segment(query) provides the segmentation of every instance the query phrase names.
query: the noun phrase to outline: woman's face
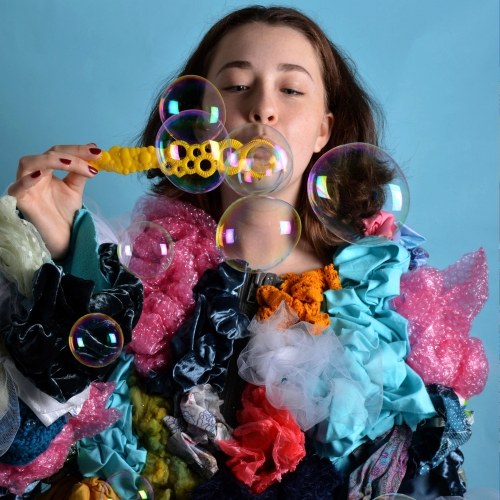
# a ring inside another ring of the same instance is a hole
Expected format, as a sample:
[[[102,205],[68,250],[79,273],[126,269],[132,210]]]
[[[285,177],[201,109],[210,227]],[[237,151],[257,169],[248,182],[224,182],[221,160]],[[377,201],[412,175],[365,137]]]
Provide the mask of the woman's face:
[[[277,129],[286,139],[291,147],[294,159],[294,172],[290,183],[279,197],[295,205],[301,177],[308,164],[313,153],[321,150],[329,139],[333,123],[333,115],[325,108],[325,91],[322,70],[315,49],[304,35],[290,27],[275,27],[259,23],[252,23],[233,30],[220,41],[211,64],[207,77],[220,90],[226,106],[226,128],[229,132],[241,125],[251,122],[263,123]]]

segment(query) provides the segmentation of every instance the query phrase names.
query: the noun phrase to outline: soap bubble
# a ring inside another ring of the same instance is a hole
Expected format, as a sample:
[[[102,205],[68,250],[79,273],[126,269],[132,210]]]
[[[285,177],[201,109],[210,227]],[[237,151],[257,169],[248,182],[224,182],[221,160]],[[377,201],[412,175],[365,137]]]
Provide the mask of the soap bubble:
[[[225,106],[222,97],[216,87],[209,81],[199,76],[191,75],[187,75],[177,79],[166,88],[161,97],[159,107],[160,116],[163,123],[171,117],[184,111],[197,110],[207,112],[213,122],[220,121],[224,125],[226,116]]]
[[[174,244],[170,235],[163,227],[158,224],[152,222],[142,221],[133,224],[124,231],[120,238],[117,249],[120,262],[127,270],[139,277],[145,279],[156,277],[166,271],[170,265],[172,261],[174,253]]]
[[[327,228],[346,242],[361,245],[371,245],[384,244],[400,230],[406,219],[409,208],[409,192],[405,177],[396,162],[385,152],[373,145],[362,143],[352,143],[334,148],[326,153],[315,163],[309,175],[307,185],[309,201],[316,215]],[[364,236],[364,230],[368,218],[364,220],[350,217],[349,198],[361,190],[357,187],[363,184],[367,177],[379,176],[388,170],[392,173],[393,179],[373,190],[372,199],[379,203],[381,214],[370,218],[372,222],[374,235],[377,227],[381,226],[385,215],[385,226],[378,231],[379,236]]]
[[[220,121],[211,121],[211,117],[203,111],[186,111],[172,117],[161,126],[156,138],[156,149],[160,168],[170,181],[179,188],[187,192],[196,193],[208,192],[216,188],[223,182],[225,175],[225,169],[223,164],[220,160],[220,142],[227,141],[227,132]]]
[[[154,495],[153,490],[149,482],[142,476],[134,472],[123,471],[115,474],[109,477],[102,487],[100,494],[100,500],[110,500],[114,498],[112,493],[121,500],[154,500]]]
[[[226,170],[226,182],[232,189],[242,196],[267,194],[281,190],[287,185],[291,177],[293,169],[293,158],[291,150],[285,138],[275,129],[267,125],[252,122],[242,125],[229,133],[229,141],[221,144],[221,151]]]
[[[269,270],[284,260],[292,251],[300,239],[301,231],[301,223],[299,215],[292,206],[281,200],[263,196],[252,196],[236,200],[223,214],[217,227],[216,242],[219,251],[227,263],[236,269],[249,272]],[[244,263],[248,263],[248,269]]]
[[[124,345],[124,338],[120,325],[113,319],[105,314],[97,313],[91,313],[80,318],[73,326],[70,332],[69,339],[69,347],[74,356],[81,364],[93,368],[103,367],[109,365],[119,357]]]

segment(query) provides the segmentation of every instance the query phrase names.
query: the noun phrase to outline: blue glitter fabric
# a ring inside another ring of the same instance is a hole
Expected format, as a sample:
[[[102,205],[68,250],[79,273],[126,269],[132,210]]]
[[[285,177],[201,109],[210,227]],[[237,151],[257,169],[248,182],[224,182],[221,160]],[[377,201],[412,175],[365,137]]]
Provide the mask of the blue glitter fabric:
[[[19,399],[19,405],[21,421],[19,429],[11,446],[7,452],[0,457],[0,463],[16,466],[25,465],[32,461],[48,449],[52,440],[60,433],[66,421],[66,417],[62,416],[52,424],[47,427],[39,420],[31,409]]]

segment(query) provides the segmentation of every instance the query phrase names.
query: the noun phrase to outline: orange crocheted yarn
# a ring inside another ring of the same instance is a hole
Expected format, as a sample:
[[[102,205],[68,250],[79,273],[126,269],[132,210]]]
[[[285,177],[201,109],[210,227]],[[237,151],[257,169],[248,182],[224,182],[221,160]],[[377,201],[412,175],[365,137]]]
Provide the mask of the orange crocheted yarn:
[[[319,326],[328,326],[330,322],[328,314],[320,312],[323,299],[323,292],[329,289],[341,289],[340,279],[332,264],[330,265],[300,274],[290,273],[280,276],[284,281],[279,289],[273,286],[267,285],[260,287],[257,292],[257,301],[260,307],[256,315],[259,321],[265,320],[271,316],[283,300],[295,311],[301,321],[305,321]]]

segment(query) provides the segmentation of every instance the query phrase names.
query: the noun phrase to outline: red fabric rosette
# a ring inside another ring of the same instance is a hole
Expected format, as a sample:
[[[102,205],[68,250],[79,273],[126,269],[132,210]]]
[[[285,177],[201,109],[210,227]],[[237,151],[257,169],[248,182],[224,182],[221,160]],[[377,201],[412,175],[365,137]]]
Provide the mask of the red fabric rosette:
[[[305,455],[305,440],[304,435],[291,413],[286,409],[277,409],[270,405],[266,398],[265,387],[259,387],[248,384],[242,396],[243,409],[238,412],[237,417],[240,424],[233,433],[232,439],[218,442],[222,451],[231,457],[226,464],[238,480],[249,486],[253,494],[259,494],[276,481],[281,481],[282,475],[290,471],[294,471],[300,461]]]

